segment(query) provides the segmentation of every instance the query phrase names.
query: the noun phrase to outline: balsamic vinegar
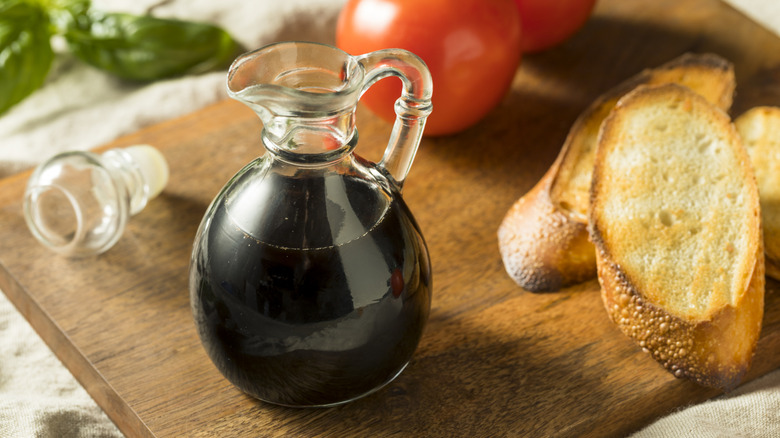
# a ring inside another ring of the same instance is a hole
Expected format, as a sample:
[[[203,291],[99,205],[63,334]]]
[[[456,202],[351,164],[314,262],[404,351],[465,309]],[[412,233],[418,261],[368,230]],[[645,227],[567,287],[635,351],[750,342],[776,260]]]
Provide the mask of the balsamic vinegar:
[[[213,363],[236,387],[257,398],[278,404],[296,406],[323,406],[357,398],[380,388],[404,369],[418,343],[430,308],[430,267],[422,235],[402,199],[390,195],[378,198],[362,180],[341,176],[321,179],[266,181],[284,199],[307,199],[299,203],[279,202],[271,209],[280,220],[269,220],[273,225],[273,243],[251,233],[235,222],[242,213],[231,213],[230,196],[217,197],[199,234],[200,243],[193,254],[190,283],[192,308],[200,337]],[[344,187],[333,195],[333,187]],[[265,220],[255,215],[254,222]]]

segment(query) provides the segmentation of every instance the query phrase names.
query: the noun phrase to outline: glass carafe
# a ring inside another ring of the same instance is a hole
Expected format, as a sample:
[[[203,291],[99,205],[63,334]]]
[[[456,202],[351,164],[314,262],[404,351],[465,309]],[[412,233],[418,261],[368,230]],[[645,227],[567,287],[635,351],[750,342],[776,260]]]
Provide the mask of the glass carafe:
[[[348,402],[377,390],[395,378],[408,363],[421,337],[431,304],[431,268],[425,241],[400,192],[421,138],[426,117],[430,112],[431,78],[422,60],[405,50],[389,49],[355,57],[333,47],[312,43],[290,42],[274,44],[239,57],[230,69],[227,83],[230,96],[250,106],[263,121],[261,140],[266,152],[239,171],[216,196],[202,221],[195,240],[190,267],[190,297],[194,318],[202,344],[219,371],[241,390],[261,400],[286,406],[327,406]],[[401,78],[405,89],[394,106],[398,115],[385,154],[379,163],[372,163],[353,153],[358,137],[355,127],[355,110],[360,95],[377,80],[392,75]]]

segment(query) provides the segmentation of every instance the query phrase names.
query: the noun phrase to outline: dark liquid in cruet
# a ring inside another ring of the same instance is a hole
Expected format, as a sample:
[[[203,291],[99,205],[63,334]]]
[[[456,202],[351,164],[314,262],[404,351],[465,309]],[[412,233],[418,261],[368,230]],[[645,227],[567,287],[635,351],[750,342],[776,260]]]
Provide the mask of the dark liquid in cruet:
[[[284,405],[301,406],[327,405],[350,400],[377,389],[394,378],[406,365],[418,343],[430,308],[430,269],[422,238],[403,201],[394,198],[375,224],[343,224],[357,229],[339,231],[356,237],[336,244],[301,248],[300,232],[278,230],[276,236],[290,236],[296,243],[264,243],[243,230],[232,220],[223,199],[215,203],[211,221],[202,231],[201,243],[193,255],[191,286],[192,307],[201,340],[212,361],[227,379],[247,393],[262,400]],[[355,193],[353,203],[367,202],[359,197],[363,186],[344,179],[345,193]],[[328,221],[307,209],[307,223],[317,225]],[[304,191],[317,196],[323,194],[304,186]],[[309,229],[320,233],[328,231]]]

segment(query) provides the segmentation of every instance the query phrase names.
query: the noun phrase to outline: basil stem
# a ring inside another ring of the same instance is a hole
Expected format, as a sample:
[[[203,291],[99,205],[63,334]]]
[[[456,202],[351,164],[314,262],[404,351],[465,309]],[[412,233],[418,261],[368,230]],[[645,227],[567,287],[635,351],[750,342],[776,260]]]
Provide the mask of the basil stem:
[[[42,85],[51,67],[54,56],[50,43],[52,32],[47,13],[36,5],[19,0],[3,0],[0,4],[0,113],[7,111],[10,107],[22,100]]]
[[[199,73],[227,66],[240,51],[240,47],[227,32],[218,27],[208,24],[119,13],[106,13],[92,11],[74,18],[64,34],[72,53],[85,62],[123,78],[141,81],[150,81],[184,74]]]

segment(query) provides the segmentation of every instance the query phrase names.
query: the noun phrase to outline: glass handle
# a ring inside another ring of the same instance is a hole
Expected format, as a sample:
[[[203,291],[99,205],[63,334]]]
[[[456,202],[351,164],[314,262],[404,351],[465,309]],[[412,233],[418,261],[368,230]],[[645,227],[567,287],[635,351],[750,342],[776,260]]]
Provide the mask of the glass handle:
[[[357,57],[357,61],[365,68],[366,75],[361,95],[372,85],[379,80],[391,76],[397,76],[403,83],[403,93],[395,103],[396,118],[386,150],[378,165],[384,168],[392,177],[400,190],[408,173],[420,142],[427,117],[432,111],[431,97],[432,93],[432,80],[428,69],[422,59],[410,52],[400,49],[385,49]]]

